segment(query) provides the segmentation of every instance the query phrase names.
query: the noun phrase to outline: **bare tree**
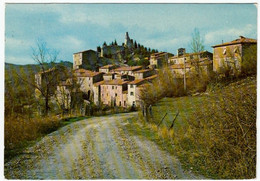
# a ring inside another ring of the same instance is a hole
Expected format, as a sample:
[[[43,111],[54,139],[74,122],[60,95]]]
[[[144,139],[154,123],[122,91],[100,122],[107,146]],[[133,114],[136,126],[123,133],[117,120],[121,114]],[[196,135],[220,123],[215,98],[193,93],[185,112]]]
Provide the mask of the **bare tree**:
[[[198,29],[196,28],[195,28],[192,34],[192,41],[191,39],[190,46],[191,50],[194,54],[193,59],[192,57],[191,62],[195,67],[195,69],[198,75],[200,76],[201,74],[199,63],[200,63],[200,52],[204,51],[205,46],[204,45],[204,41],[202,37],[201,38],[200,33]]]
[[[204,41],[202,37],[201,38],[200,33],[198,29],[196,28],[195,28],[193,33],[192,34],[192,39],[190,45],[190,49],[191,47],[192,52],[197,53],[203,51],[204,51],[205,46],[204,45]]]
[[[59,66],[55,66],[57,61],[58,52],[55,50],[47,48],[47,43],[40,40],[37,40],[36,44],[36,48],[32,48],[33,53],[32,54],[32,59],[38,64],[40,68],[40,72],[38,72],[35,76],[35,80],[19,75],[20,79],[28,84],[35,89],[35,94],[37,98],[45,100],[44,101],[44,114],[47,115],[49,111],[50,107],[50,105],[49,107],[51,97],[54,95],[59,81],[63,78],[64,78],[65,67]]]

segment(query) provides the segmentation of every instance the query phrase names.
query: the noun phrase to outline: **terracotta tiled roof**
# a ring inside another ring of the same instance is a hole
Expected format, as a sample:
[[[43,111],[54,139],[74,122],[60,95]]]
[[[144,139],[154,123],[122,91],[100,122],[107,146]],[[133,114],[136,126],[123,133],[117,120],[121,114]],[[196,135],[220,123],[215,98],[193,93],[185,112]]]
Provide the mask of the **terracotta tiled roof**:
[[[249,38],[246,38],[242,36],[240,36],[240,39],[233,40],[233,41],[220,44],[212,46],[213,48],[223,46],[235,44],[256,44],[257,42],[257,40]]]
[[[109,64],[104,66],[103,66],[98,69],[106,69],[115,67],[115,65]]]
[[[98,86],[104,84],[106,82],[104,81],[100,81],[95,83],[94,82],[94,86]]]
[[[124,67],[120,67],[114,70],[115,71],[132,71],[137,70],[142,68],[142,66],[128,66]]]
[[[117,74],[118,73],[113,72],[109,72],[107,73],[106,73],[102,76],[109,76]]]
[[[103,72],[95,72],[88,70],[82,69],[79,69],[75,70],[75,75],[78,77],[92,77],[96,76],[100,74],[103,74]]]
[[[44,71],[41,71],[37,74],[41,74],[50,72],[55,70],[57,68],[54,67],[49,69],[48,69]]]
[[[141,69],[143,70],[139,70],[134,73],[142,73],[152,71],[152,69]]]
[[[167,52],[157,52],[159,53],[154,53],[150,55],[152,56],[161,56],[165,54],[167,54]]]
[[[156,74],[145,78],[145,80],[151,80],[157,78],[159,76]]]
[[[95,52],[95,53],[97,52],[91,49],[87,50],[84,50],[79,52],[73,53],[75,54],[80,53],[91,52]]]
[[[145,82],[145,79],[137,79],[135,80],[130,82],[127,84],[134,85],[140,84]]]
[[[112,80],[103,81],[105,82],[101,85],[122,85],[128,83],[128,81],[125,81],[121,79],[114,79]]]

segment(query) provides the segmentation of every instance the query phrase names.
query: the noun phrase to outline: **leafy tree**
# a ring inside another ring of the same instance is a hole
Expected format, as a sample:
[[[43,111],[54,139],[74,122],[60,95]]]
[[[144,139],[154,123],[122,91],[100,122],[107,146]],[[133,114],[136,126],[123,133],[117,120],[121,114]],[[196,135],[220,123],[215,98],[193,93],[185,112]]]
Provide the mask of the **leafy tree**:
[[[137,62],[132,60],[130,60],[126,63],[130,66],[136,66],[137,64]]]
[[[134,47],[137,48],[137,44],[135,40],[134,43]]]

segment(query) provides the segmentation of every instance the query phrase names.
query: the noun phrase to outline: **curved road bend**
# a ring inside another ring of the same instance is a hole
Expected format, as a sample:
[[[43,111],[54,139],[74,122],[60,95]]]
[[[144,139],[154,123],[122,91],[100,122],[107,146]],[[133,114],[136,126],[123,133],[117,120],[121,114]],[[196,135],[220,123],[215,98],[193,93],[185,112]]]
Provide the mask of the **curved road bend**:
[[[183,170],[178,160],[167,152],[160,149],[155,143],[148,140],[144,137],[129,135],[123,128],[125,124],[129,124],[127,120],[138,113],[127,113],[101,117],[96,117],[73,123],[58,130],[46,136],[39,142],[32,147],[26,149],[24,153],[5,164],[5,177],[9,179],[200,179],[200,177],[195,176],[190,172]]]

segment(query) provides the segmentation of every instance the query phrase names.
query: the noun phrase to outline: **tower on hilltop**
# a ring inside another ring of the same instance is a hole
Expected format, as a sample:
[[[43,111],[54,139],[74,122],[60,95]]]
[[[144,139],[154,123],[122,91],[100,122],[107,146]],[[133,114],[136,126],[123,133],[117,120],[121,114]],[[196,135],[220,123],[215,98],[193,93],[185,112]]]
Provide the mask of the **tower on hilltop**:
[[[123,44],[127,47],[132,47],[132,43],[130,38],[128,32],[126,32],[125,37],[125,44]]]

